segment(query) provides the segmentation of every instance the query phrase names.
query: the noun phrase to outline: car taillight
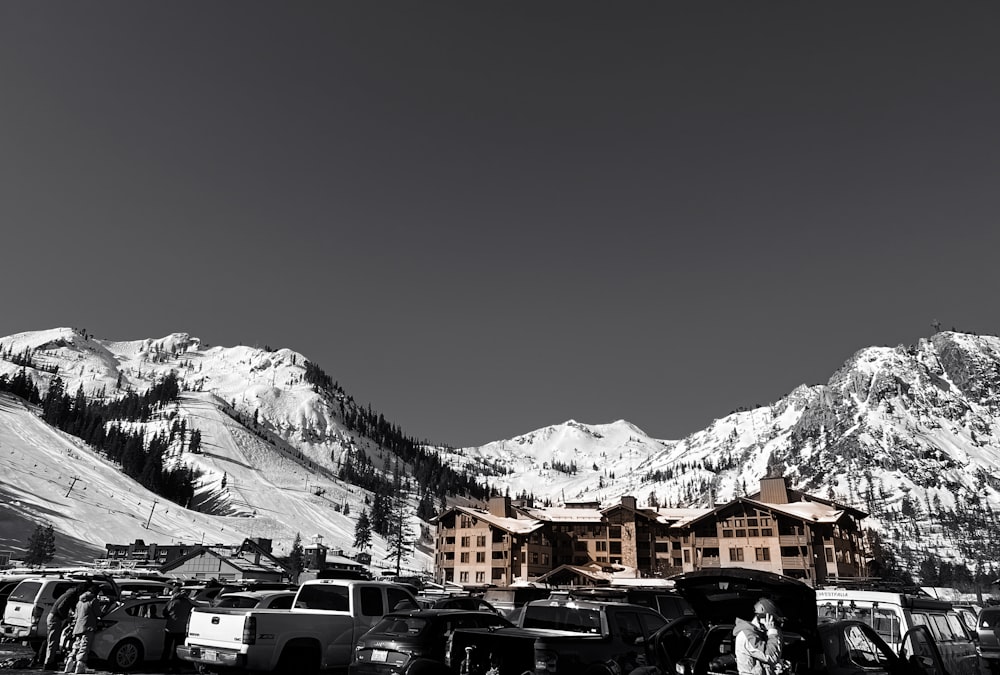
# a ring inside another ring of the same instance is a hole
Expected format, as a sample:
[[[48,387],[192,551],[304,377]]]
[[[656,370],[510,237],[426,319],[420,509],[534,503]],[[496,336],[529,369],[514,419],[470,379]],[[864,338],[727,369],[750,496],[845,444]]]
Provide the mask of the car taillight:
[[[40,622],[42,615],[44,612],[44,608],[39,605],[34,605],[32,612],[31,621],[32,627],[36,627]]]
[[[255,644],[256,624],[256,618],[252,616],[245,617],[242,639],[242,644],[251,645]]]
[[[557,667],[558,654],[554,651],[548,650],[536,650],[535,655],[535,672],[540,675],[544,673],[552,673],[556,671]]]

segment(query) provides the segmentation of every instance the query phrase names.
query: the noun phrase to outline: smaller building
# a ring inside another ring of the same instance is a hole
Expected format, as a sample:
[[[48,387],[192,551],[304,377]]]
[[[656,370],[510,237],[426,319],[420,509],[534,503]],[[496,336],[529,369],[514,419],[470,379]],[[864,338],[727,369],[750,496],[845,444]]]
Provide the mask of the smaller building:
[[[165,575],[182,578],[207,579],[215,579],[222,581],[256,580],[263,581],[286,581],[292,578],[290,572],[284,564],[253,540],[247,538],[242,544],[234,546],[200,546],[186,555],[160,567],[160,572]]]

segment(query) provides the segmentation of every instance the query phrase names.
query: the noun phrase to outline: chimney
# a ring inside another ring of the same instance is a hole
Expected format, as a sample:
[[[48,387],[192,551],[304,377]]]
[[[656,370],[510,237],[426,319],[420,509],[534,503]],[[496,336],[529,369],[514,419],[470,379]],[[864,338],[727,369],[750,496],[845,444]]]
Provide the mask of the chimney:
[[[633,496],[621,496],[621,506],[635,511],[637,507],[636,498]]]
[[[760,494],[759,501],[770,504],[789,504],[786,481],[784,477],[776,477],[774,478],[762,478],[760,482]]]
[[[511,500],[509,496],[495,496],[490,498],[488,505],[488,512],[494,516],[507,518],[512,517],[512,513]]]

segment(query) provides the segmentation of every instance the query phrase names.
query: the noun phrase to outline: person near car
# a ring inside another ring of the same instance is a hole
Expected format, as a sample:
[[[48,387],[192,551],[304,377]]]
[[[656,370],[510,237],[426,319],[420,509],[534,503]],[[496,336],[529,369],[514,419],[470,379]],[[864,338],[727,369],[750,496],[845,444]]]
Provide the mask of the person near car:
[[[185,639],[188,619],[194,604],[185,591],[176,589],[164,609],[164,615],[167,619],[165,626],[165,637],[164,658],[167,662],[168,670],[175,671],[180,664],[180,660],[176,653],[177,646],[182,645]]]
[[[97,588],[95,584],[88,584],[80,596],[75,607],[75,621],[73,629],[73,644],[67,656],[64,672],[69,673],[87,673],[87,661],[93,636],[96,630],[98,617]]]
[[[67,590],[57,598],[46,620],[47,629],[45,647],[45,655],[43,668],[47,670],[53,670],[57,667],[60,650],[60,642],[63,630],[84,589],[84,584],[79,584]]]
[[[754,604],[754,615],[750,621],[738,618],[732,632],[735,636],[734,649],[739,675],[777,675],[780,669],[782,644],[782,634],[779,626],[783,616],[777,605],[768,598],[761,598]]]

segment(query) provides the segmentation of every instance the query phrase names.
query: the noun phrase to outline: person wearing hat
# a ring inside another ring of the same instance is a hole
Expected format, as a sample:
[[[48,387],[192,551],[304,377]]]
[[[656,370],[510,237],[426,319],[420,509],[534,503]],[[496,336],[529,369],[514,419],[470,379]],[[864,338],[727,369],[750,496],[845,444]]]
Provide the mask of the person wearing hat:
[[[773,601],[767,598],[761,598],[754,604],[754,615],[749,622],[737,617],[733,632],[735,638],[734,649],[739,675],[775,675],[777,665],[781,660],[782,638],[779,623],[783,618],[781,611]]]
[[[90,583],[85,587],[84,591],[79,597],[75,610],[75,620],[73,630],[74,641],[66,660],[64,672],[69,673],[87,673],[87,663],[91,642],[97,626],[98,615],[97,594],[98,588],[96,584]]]

